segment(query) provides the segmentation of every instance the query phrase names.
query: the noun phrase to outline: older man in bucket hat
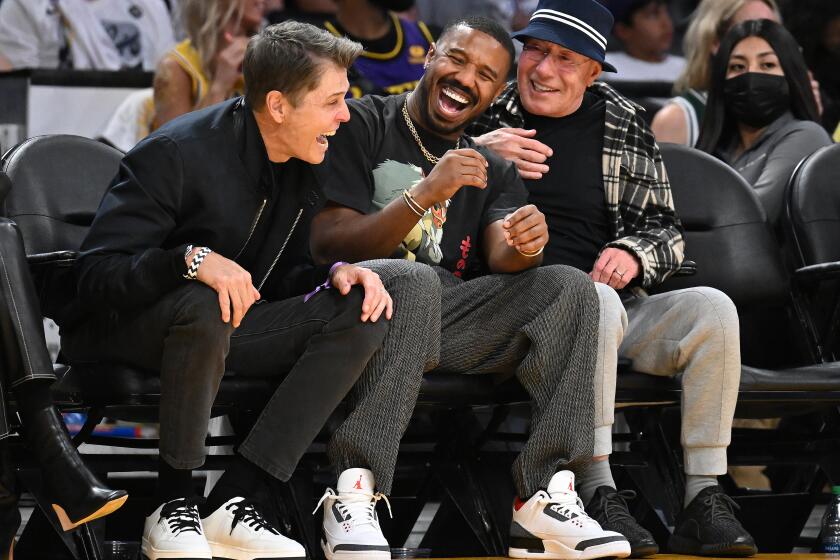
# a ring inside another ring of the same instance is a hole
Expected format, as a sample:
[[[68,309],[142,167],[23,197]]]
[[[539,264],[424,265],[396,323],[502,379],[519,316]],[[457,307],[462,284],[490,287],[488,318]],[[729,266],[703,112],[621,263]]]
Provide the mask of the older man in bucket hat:
[[[726,458],[740,377],[739,325],[736,310],[729,298],[717,290],[700,287],[649,296],[643,290],[658,285],[681,267],[684,249],[682,229],[674,211],[671,191],[657,144],[638,107],[596,79],[602,71],[616,71],[605,59],[606,41],[614,20],[608,10],[594,0],[541,0],[527,27],[513,36],[524,43],[517,76],[469,131],[477,141],[515,163],[529,192],[529,200],[545,214],[550,236],[542,265],[567,264],[589,273],[598,287],[601,309],[595,387],[595,457],[579,488],[587,512],[606,529],[624,534],[630,542],[633,556],[653,555],[659,548],[651,535],[630,515],[626,501],[633,493],[617,491],[609,468],[618,354],[631,359],[637,371],[654,375],[683,377],[682,438],[686,479],[685,507],[678,517],[669,545],[672,552],[718,556],[751,556],[757,551],[753,540],[734,515],[735,504],[718,485],[716,477],[727,472]]]

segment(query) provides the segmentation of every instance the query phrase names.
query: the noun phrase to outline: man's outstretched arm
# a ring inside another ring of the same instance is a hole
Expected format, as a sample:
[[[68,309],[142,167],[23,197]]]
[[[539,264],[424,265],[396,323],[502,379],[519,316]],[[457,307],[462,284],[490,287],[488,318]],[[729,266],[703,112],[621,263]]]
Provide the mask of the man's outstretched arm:
[[[422,216],[421,212],[452,197],[463,186],[485,188],[487,183],[487,163],[485,158],[472,148],[447,151],[428,176],[409,189],[412,203],[400,195],[379,211],[367,214],[342,206],[330,205],[323,210],[313,219],[310,244],[313,257],[317,263],[327,263],[339,260],[358,261],[390,257]]]

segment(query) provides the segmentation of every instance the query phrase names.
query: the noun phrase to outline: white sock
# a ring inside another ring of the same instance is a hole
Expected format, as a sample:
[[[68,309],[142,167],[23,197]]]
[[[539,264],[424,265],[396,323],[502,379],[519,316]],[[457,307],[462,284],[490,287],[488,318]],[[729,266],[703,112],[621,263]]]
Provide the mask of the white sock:
[[[614,489],[615,485],[610,468],[609,460],[604,460],[600,461],[593,461],[590,465],[578,486],[578,493],[585,506],[590,502],[597,488],[601,486],[608,486]]]
[[[696,497],[699,492],[708,487],[717,485],[718,483],[717,477],[712,475],[686,475],[685,493],[684,500],[684,507],[688,506],[692,500]]]

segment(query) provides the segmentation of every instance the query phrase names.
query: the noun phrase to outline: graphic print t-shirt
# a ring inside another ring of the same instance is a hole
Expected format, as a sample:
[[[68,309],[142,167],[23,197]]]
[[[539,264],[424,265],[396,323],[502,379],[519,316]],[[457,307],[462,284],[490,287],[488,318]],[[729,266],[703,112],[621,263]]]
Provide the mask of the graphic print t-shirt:
[[[153,70],[162,56],[174,43],[174,37],[163,0],[147,1],[130,0],[132,1],[97,0],[89,5],[109,36],[121,59],[123,69],[139,69]]]
[[[331,137],[325,163],[317,167],[326,197],[330,202],[368,214],[378,211],[430,173],[434,166],[422,154],[404,119],[402,108],[407,94],[387,97],[369,96],[348,102],[351,120],[341,125],[335,136]],[[461,136],[460,148],[475,148],[489,161],[487,188],[483,189],[467,186],[460,189],[449,202],[431,208],[406,237],[393,256],[443,267],[466,280],[481,273],[483,260],[481,237],[484,228],[527,203],[527,193],[514,166],[483,147],[477,147],[469,137]],[[438,157],[456,146],[454,142],[440,138],[415,125],[425,148]]]

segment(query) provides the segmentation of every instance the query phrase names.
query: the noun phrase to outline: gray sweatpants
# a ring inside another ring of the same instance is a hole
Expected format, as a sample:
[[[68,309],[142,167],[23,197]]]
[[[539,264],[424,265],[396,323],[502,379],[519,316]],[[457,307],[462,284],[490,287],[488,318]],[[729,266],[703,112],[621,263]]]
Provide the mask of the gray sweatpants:
[[[443,269],[397,260],[379,260],[360,264],[379,273],[396,304],[386,344],[371,360],[351,394],[353,411],[332,438],[327,450],[338,471],[356,466],[372,469],[379,491],[389,493],[400,439],[411,417],[422,373],[431,370],[476,374],[515,374],[533,399],[530,437],[513,466],[513,476],[520,496],[529,496],[546,486],[555,472],[567,468],[581,474],[592,457],[593,379],[598,318],[598,300],[592,283],[585,274],[566,266],[548,266],[513,275],[489,275],[464,282]],[[398,279],[406,270],[423,271],[424,288],[413,282],[407,294]],[[387,409],[390,422],[383,422],[383,409]]]
[[[691,475],[721,475],[727,470],[726,450],[731,438],[731,428],[740,380],[740,354],[738,317],[734,304],[725,294],[713,288],[697,287],[626,300],[623,304],[616,292],[606,284],[596,283],[601,313],[598,337],[598,358],[595,380],[595,456],[609,455],[612,448],[611,430],[614,418],[617,355],[631,359],[635,371],[662,376],[681,375],[683,388],[681,441],[684,452],[685,473]]]

